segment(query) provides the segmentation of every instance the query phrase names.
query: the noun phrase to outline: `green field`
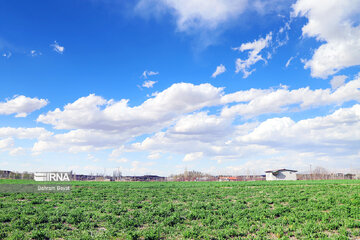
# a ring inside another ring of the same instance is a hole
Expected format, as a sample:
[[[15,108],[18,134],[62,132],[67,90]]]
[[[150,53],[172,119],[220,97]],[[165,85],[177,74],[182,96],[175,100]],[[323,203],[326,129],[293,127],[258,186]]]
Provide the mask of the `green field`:
[[[315,238],[328,239],[360,239],[360,181],[356,180],[326,181],[258,182],[111,182],[72,182],[73,188],[72,193],[0,193],[0,239],[230,239],[311,239]],[[9,183],[35,183],[31,181],[0,180],[0,184]]]

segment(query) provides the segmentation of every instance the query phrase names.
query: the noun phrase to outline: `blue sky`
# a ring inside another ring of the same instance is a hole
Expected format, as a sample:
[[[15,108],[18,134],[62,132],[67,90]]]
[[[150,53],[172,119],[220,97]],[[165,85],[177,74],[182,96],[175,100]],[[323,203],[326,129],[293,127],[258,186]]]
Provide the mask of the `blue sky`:
[[[360,169],[360,79],[359,75],[360,51],[359,2],[348,0],[343,2],[299,0],[295,1],[199,0],[181,1],[177,0],[95,1],[78,0],[74,1],[9,1],[0,3],[0,77],[2,85],[0,89],[0,169],[27,171],[72,170],[79,173],[111,173],[116,168],[129,175],[154,174],[165,175],[181,172],[186,168],[217,174],[262,173],[265,169],[283,167],[307,171],[310,165],[324,167],[332,171],[355,171]]]

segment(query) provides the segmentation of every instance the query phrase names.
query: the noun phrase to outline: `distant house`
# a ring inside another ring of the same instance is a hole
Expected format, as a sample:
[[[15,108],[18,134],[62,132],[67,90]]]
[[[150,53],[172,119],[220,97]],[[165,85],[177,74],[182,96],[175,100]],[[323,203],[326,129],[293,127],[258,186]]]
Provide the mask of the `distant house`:
[[[237,178],[232,176],[219,176],[219,181],[237,181]]]
[[[11,174],[13,174],[13,172],[6,170],[0,170],[0,179],[4,178],[5,179],[10,178]]]
[[[145,175],[143,176],[135,177],[136,179],[136,181],[164,181],[165,179],[165,177],[161,177],[156,175]]]
[[[297,180],[297,178],[296,174],[297,170],[283,169],[277,169],[275,170],[271,170],[265,171],[266,175],[266,179],[267,181],[276,180]]]
[[[143,176],[126,176],[122,177],[122,181],[164,181],[166,180],[165,177],[161,177],[156,175],[145,175]]]
[[[348,173],[344,175],[344,179],[356,179],[356,174],[355,174]]]

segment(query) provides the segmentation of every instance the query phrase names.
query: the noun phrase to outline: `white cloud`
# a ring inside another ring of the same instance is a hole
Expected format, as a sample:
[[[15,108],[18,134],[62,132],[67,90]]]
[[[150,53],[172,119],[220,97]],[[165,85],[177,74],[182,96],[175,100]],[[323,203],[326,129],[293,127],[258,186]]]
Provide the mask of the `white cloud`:
[[[65,106],[64,110],[56,109],[45,114],[40,115],[37,120],[39,122],[50,124],[57,129],[67,129],[72,131],[63,134],[59,134],[49,137],[49,139],[37,142],[34,146],[34,151],[39,152],[47,150],[64,150],[69,149],[74,152],[81,151],[85,151],[92,148],[116,147],[130,140],[134,137],[155,132],[170,125],[184,114],[192,112],[208,106],[218,105],[223,92],[222,88],[216,88],[209,84],[196,85],[185,83],[178,83],[159,93],[153,98],[147,100],[139,106],[131,107],[127,106],[128,100],[123,99],[119,101],[110,100],[106,100],[101,97],[91,94]]]
[[[226,70],[225,66],[222,64],[221,64],[218,66],[217,67],[215,71],[212,75],[212,78],[215,78],[219,75],[225,72]]]
[[[145,70],[142,75],[143,78],[146,79],[150,76],[158,75],[159,73],[160,72],[149,71]]]
[[[36,139],[40,140],[41,139],[45,139],[54,134],[48,131],[43,128],[35,127],[37,128],[17,128],[7,127],[3,127],[1,128],[0,129],[0,149],[10,152],[8,153],[13,156],[18,155],[25,153],[27,149],[26,149],[22,147],[15,146],[15,140],[13,139],[28,139],[32,140]]]
[[[155,152],[166,152],[182,154],[187,153],[199,152],[199,149],[207,149],[206,152],[211,152],[210,155],[225,150],[217,145],[223,145],[226,140],[226,137],[236,131],[232,125],[232,120],[213,115],[208,115],[205,111],[184,116],[177,121],[175,125],[171,127],[164,132],[159,132],[152,136],[147,138],[140,143],[138,141],[127,148],[123,148],[123,151],[144,151],[149,150]],[[228,148],[229,152],[233,151]]]
[[[114,158],[116,159],[110,159],[110,161],[118,163],[126,163],[130,161],[126,158],[118,158],[120,159]]]
[[[3,53],[2,56],[8,59],[12,56],[12,53],[10,52],[5,52],[7,53]]]
[[[272,166],[301,168],[305,168],[309,163],[337,167],[345,162],[350,163],[359,158],[360,140],[360,104],[349,108],[340,109],[326,116],[307,119],[296,122],[288,117],[268,119],[261,123],[250,123],[235,125],[232,131],[225,131],[216,138],[208,138],[205,133],[194,134],[191,130],[178,133],[171,129],[164,132],[160,132],[151,137],[147,137],[144,141],[125,147],[132,151],[158,151],[181,154],[185,154],[183,161],[192,161],[205,157],[215,160],[220,164],[231,161],[243,162],[243,165],[232,169],[243,171],[247,169],[264,170]],[[211,118],[216,116],[207,116]]]
[[[290,57],[286,63],[285,66],[287,69],[288,67],[293,59],[294,59],[294,57]]]
[[[360,79],[358,78],[355,80],[351,81],[344,85],[339,87],[333,92],[329,89],[320,89],[312,90],[307,87],[293,90],[283,89],[256,90],[242,91],[228,95],[223,96],[222,101],[223,103],[234,102],[244,102],[230,107],[224,107],[221,114],[224,117],[229,117],[237,115],[247,118],[249,118],[263,114],[270,113],[277,113],[302,110],[315,107],[333,104],[341,104],[350,100],[360,101]]]
[[[254,15],[258,17],[264,17],[268,14],[280,13],[287,14],[291,6],[292,1],[280,0],[195,0],[139,0],[135,8],[136,13],[146,18],[155,17],[158,21],[162,16],[166,17],[166,21],[171,21],[175,19],[176,31],[185,33],[194,37],[196,50],[202,50],[215,43],[219,43],[219,36],[230,27],[240,27],[246,22],[247,26],[251,22],[244,19],[249,17],[254,18]],[[283,45],[287,40],[282,42]]]
[[[200,136],[204,137],[204,140],[217,137],[223,134],[228,131],[231,131],[231,119],[224,118],[213,115],[209,115],[205,112],[201,112],[188,115],[180,118],[172,128],[167,131],[180,137],[182,133],[183,134],[188,135],[193,137]]]
[[[207,30],[223,29],[227,24],[237,20],[238,17],[245,13],[249,12],[263,16],[269,12],[273,13],[276,12],[281,13],[289,9],[291,2],[284,0],[255,0],[251,1],[245,0],[189,0],[185,1],[177,0],[140,0],[135,8],[136,12],[146,17],[154,15],[156,17],[163,15],[171,14],[175,18],[178,31],[187,32],[197,32]]]
[[[241,143],[262,145],[281,150],[282,149],[295,150],[307,152],[324,153],[329,155],[342,153],[348,155],[357,154],[360,144],[360,105],[356,103],[353,107],[340,109],[329,115],[322,117],[318,117],[311,119],[307,119],[296,122],[287,117],[269,119],[263,122],[250,133],[244,136],[240,136],[236,139]]]
[[[176,23],[178,31],[192,31],[195,29],[214,29],[227,22],[232,19],[234,19],[243,13],[247,6],[247,0],[190,0],[186,1],[176,0],[162,0],[158,1],[150,0],[140,0],[136,7],[137,11],[145,15],[149,15],[150,13],[159,15],[168,12],[172,13],[176,19]]]
[[[273,47],[273,51],[274,51],[278,48],[283,46],[286,45],[289,40],[289,33],[288,33],[291,28],[290,26],[292,19],[288,20],[290,21],[285,22],[284,26],[281,27],[278,32],[276,32],[274,45]]]
[[[343,75],[336,75],[338,76],[334,76],[330,81],[331,86],[333,90],[339,88],[339,87],[344,85],[345,83],[346,78],[347,80],[347,76]]]
[[[87,155],[87,160],[94,162],[98,162],[99,158],[98,160],[94,155],[90,154]]]
[[[303,88],[290,90],[286,87],[274,89],[252,89],[224,95],[223,89],[214,87],[209,84],[196,85],[185,83],[175,84],[137,106],[129,107],[126,98],[119,101],[105,99],[92,94],[68,104],[62,109],[56,109],[38,117],[37,121],[43,123],[52,125],[56,129],[69,130],[66,132],[52,135],[45,132],[34,145],[33,152],[38,153],[46,151],[65,151],[76,152],[106,149],[115,149],[110,157],[114,158],[127,151],[151,151],[150,155],[161,152],[185,154],[197,152],[203,152],[204,156],[211,156],[219,159],[236,159],[239,155],[239,147],[234,142],[236,135],[248,134],[253,126],[251,123],[240,125],[235,124],[237,118],[250,119],[259,115],[295,111],[300,111],[321,106],[332,105],[340,105],[351,100],[360,102],[360,79],[357,78],[333,90],[329,89],[315,89]],[[145,134],[155,134],[141,142],[136,142],[128,146],[129,142]],[[205,111],[206,107],[218,107],[217,112],[221,115],[212,115]],[[250,153],[258,149],[249,146],[245,151]]]
[[[120,156],[121,156],[121,155],[124,151],[125,147],[124,149],[124,145],[121,145],[121,146],[113,150],[109,156],[110,159],[116,158]]]
[[[13,137],[19,139],[41,139],[46,138],[52,135],[53,133],[46,130],[46,129],[38,127],[32,128],[17,128],[7,127],[4,127],[0,128],[0,138],[4,138]]]
[[[46,138],[39,139],[33,146],[32,151],[36,154],[46,151],[66,151],[74,153],[89,151],[94,151],[117,147],[133,137],[127,132],[123,134],[114,130],[112,131],[81,129],[77,129],[65,133],[53,135]]]
[[[154,152],[150,154],[147,156],[147,158],[152,160],[159,159],[161,156],[162,155],[158,152]]]
[[[40,115],[36,121],[52,125],[58,129],[81,129],[108,130],[127,131],[131,131],[145,133],[147,128],[152,128],[156,126],[160,123],[164,123],[172,120],[182,114],[194,111],[204,107],[218,104],[223,91],[222,88],[216,88],[209,84],[194,85],[189,83],[178,83],[159,93],[153,98],[146,100],[143,104],[133,107],[128,106],[128,100],[124,99],[118,101],[112,100],[106,100],[99,96],[92,94],[86,97],[79,98],[78,100],[65,106],[63,111],[58,108],[45,114]]]
[[[131,162],[121,156],[124,152],[135,151],[143,151],[149,153],[147,159],[159,159],[161,155],[172,154],[184,156],[183,161],[189,162],[204,158],[212,160],[221,164],[239,161],[238,165],[230,164],[232,169],[242,171],[247,168],[270,166],[277,162],[284,163],[284,159],[288,159],[289,166],[299,168],[316,158],[318,162],[324,161],[335,166],[338,160],[354,161],[359,154],[360,130],[360,105],[338,110],[326,116],[296,121],[288,117],[276,118],[272,115],[261,123],[255,119],[245,123],[237,121],[238,116],[249,118],[258,116],[265,113],[273,114],[279,112],[299,111],[314,107],[327,105],[338,106],[348,101],[360,102],[360,78],[346,82],[338,81],[335,89],[314,89],[304,88],[292,90],[286,88],[274,89],[252,89],[224,95],[223,89],[207,84],[196,85],[183,83],[175,84],[137,106],[129,107],[128,100],[107,100],[99,96],[89,95],[66,105],[63,109],[58,109],[39,116],[38,121],[43,123],[50,124],[57,129],[69,130],[55,135],[43,128],[0,128],[0,147],[11,154],[20,154],[27,150],[14,145],[16,139],[37,139],[32,149],[34,154],[50,151],[63,151],[72,152],[93,151],[105,149],[115,149],[109,157],[109,161],[130,166],[121,171],[138,174],[153,172],[140,162]],[[152,134],[143,141],[139,141],[136,137]],[[207,107],[219,107],[214,111]],[[298,156],[304,156],[305,161]],[[92,162],[96,158],[89,158]]]
[[[142,87],[151,88],[152,88],[155,83],[157,83],[157,81],[155,81],[147,80],[143,82]]]
[[[9,153],[12,157],[13,156],[21,155],[27,152],[26,151],[24,148],[20,147],[17,147],[12,149],[9,151]]]
[[[234,50],[241,51],[239,52],[249,51],[247,59],[243,60],[239,58],[236,61],[236,68],[235,72],[237,73],[241,71],[243,74],[243,78],[247,78],[255,69],[250,70],[250,67],[256,63],[261,60],[266,61],[262,56],[260,53],[264,48],[268,47],[271,42],[272,38],[272,32],[268,33],[270,34],[267,34],[266,38],[261,38],[252,42],[244,43],[239,47],[232,49]]]
[[[25,152],[25,149],[21,147],[15,147],[15,142],[13,138],[11,137],[7,137],[9,138],[1,139],[0,140],[0,150],[2,151],[6,151],[10,154],[8,155],[14,156],[22,154]]]
[[[125,167],[124,171],[129,173],[132,175],[141,175],[150,174],[154,174],[155,171],[148,168],[149,167],[153,165],[153,162],[148,162],[132,161],[131,164],[132,167],[127,169]]]
[[[246,124],[240,127],[232,126],[232,120],[213,115],[209,115],[204,112],[182,117],[173,127],[172,127],[163,132],[159,132],[141,142],[137,142],[128,146],[124,147],[124,151],[154,151],[181,154],[189,154],[185,160],[189,160],[190,156],[194,156],[194,153],[202,152],[202,154],[211,157],[220,156],[224,156],[236,158],[240,156],[237,152],[237,146],[229,143],[229,140],[235,137],[237,133],[248,133],[250,125]]]
[[[203,153],[201,152],[196,152],[192,153],[186,154],[183,160],[184,162],[188,162],[197,160],[202,158],[203,157]]]
[[[55,42],[54,40],[54,43],[49,46],[53,47],[53,50],[57,52],[58,53],[62,54],[63,53],[65,49],[64,47],[59,45],[56,40]]]
[[[6,102],[0,102],[0,115],[5,115],[16,114],[16,117],[25,117],[32,112],[40,109],[48,104],[48,101],[44,99],[32,98],[27,97],[22,95],[18,96],[15,96],[11,99],[6,100]]]
[[[7,149],[12,148],[14,144],[14,139],[12,138],[6,138],[4,139],[0,139],[0,149],[4,150]]]
[[[303,35],[315,38],[322,43],[320,47],[316,49],[312,59],[305,61],[305,68],[310,68],[312,77],[326,78],[336,73],[342,69],[352,66],[360,65],[360,27],[359,22],[360,6],[360,2],[356,0],[345,0],[341,1],[331,0],[320,0],[316,1],[308,0],[298,0],[293,6],[293,16],[303,16],[308,18],[308,22],[302,29]]]
[[[42,55],[42,53],[36,50],[31,50],[30,53],[31,56],[34,57]]]

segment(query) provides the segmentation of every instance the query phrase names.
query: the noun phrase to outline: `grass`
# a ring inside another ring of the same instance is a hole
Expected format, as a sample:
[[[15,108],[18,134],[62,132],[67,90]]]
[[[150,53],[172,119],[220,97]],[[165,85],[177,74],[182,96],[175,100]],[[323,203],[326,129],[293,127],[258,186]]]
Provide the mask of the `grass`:
[[[73,189],[71,193],[0,193],[0,239],[230,239],[342,239],[360,239],[360,180],[328,180],[327,181],[231,182],[71,182]],[[36,182],[23,180],[0,180],[0,184],[31,184]]]

